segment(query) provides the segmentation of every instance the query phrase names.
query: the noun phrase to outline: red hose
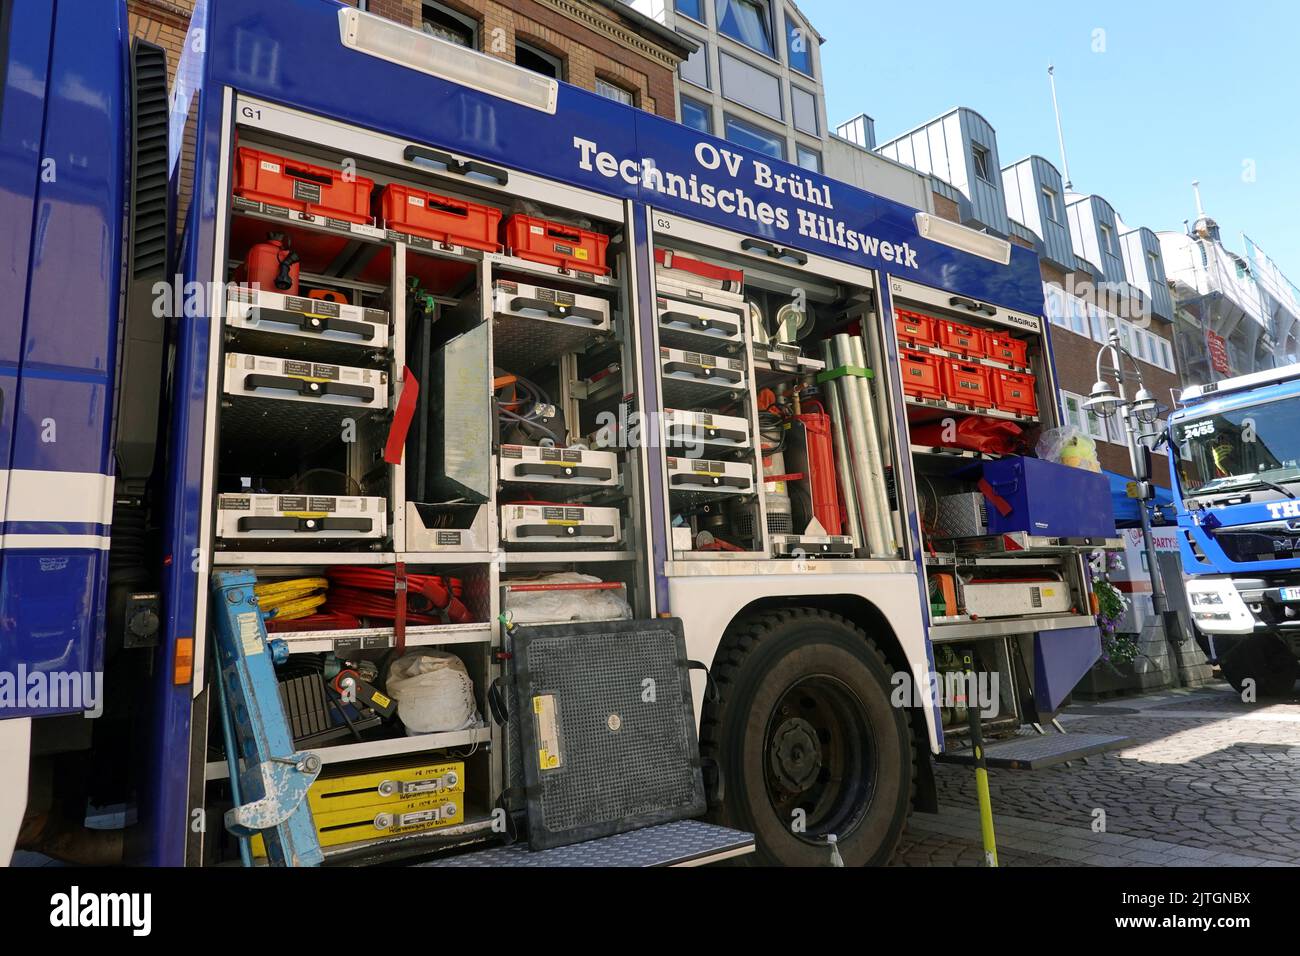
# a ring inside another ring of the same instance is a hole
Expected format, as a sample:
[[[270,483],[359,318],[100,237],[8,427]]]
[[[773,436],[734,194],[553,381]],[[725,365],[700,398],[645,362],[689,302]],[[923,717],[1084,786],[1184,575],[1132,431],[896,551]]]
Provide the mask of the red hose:
[[[331,583],[326,605],[329,612],[396,621],[399,612],[396,595],[396,579],[393,571],[372,568],[334,567],[325,572]],[[459,579],[431,575],[409,574],[407,580],[406,604],[407,620],[414,624],[442,624],[445,619],[455,623],[470,623],[474,618],[461,601],[462,583]]]

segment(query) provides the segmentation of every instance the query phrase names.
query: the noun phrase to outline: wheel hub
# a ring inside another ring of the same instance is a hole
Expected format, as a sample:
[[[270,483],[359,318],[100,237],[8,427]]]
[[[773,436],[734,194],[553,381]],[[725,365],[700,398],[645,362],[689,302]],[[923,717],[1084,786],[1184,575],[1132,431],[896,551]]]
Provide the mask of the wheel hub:
[[[791,717],[781,722],[773,735],[770,750],[771,767],[777,781],[790,793],[803,793],[810,789],[817,780],[822,767],[821,743],[813,725],[803,718]]]

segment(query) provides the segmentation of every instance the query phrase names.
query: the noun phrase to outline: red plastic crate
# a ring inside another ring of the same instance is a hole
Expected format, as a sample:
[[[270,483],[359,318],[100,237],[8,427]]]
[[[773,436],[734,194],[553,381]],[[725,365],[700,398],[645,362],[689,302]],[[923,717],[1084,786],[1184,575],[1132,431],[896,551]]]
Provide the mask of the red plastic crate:
[[[1006,371],[994,370],[991,377],[993,404],[1000,410],[1033,416],[1037,416],[1038,408],[1036,390],[1036,378],[1032,375]]]
[[[510,216],[505,225],[506,245],[515,256],[565,269],[604,274],[610,271],[606,265],[607,236],[567,225],[521,214]]]
[[[940,377],[940,361],[938,357],[923,353],[903,352],[900,356],[903,386],[906,395],[919,399],[942,400],[944,395]]]
[[[262,151],[241,147],[238,152],[235,194],[247,199],[279,205],[314,215],[335,218],[361,224],[371,224],[371,195],[375,181],[359,175],[347,181],[340,170],[316,166]]]
[[[497,240],[502,214],[499,209],[393,183],[384,188],[381,207],[387,228],[450,245],[456,245],[489,252],[499,252],[502,248]]]
[[[987,330],[983,332],[985,352],[987,357],[996,361],[1023,367],[1027,365],[1027,343],[1013,338],[1004,333]]]
[[[949,359],[941,359],[940,364],[940,375],[944,398],[955,403],[980,408],[990,408],[993,404],[991,394],[990,371],[986,367]]]
[[[944,319],[936,320],[939,346],[948,351],[972,357],[983,357],[986,351],[981,330]]]
[[[903,309],[895,309],[897,335],[900,342],[918,346],[932,347],[938,345],[938,340],[936,336],[936,320],[929,316]]]

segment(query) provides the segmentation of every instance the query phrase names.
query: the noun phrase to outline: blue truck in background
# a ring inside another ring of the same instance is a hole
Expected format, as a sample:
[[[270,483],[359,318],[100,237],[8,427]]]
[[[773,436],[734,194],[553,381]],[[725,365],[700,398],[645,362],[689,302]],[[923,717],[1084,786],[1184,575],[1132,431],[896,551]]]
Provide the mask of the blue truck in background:
[[[1267,696],[1290,695],[1300,671],[1300,460],[1300,365],[1292,365],[1185,389],[1169,419],[1169,451],[1178,510],[1179,542],[1191,614],[1209,655],[1236,690]]]

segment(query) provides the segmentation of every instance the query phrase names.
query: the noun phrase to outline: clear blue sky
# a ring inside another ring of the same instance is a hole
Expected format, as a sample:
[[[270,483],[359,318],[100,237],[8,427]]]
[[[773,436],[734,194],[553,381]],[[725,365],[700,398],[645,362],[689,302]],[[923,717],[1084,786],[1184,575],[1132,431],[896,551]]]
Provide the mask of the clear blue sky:
[[[1241,232],[1248,234],[1300,286],[1300,4],[1292,0],[1091,0],[1087,4],[1021,0],[872,2],[796,0],[826,41],[821,49],[830,126],[863,111],[874,118],[880,143],[958,105],[976,109],[995,127],[1003,165],[1037,152],[1061,168],[1046,68],[1053,61],[1075,190],[1107,197],[1128,225],[1181,230],[1183,220],[1196,218],[1191,181],[1199,178],[1207,212],[1218,220],[1227,246],[1242,253]],[[1093,52],[1097,30],[1104,30],[1104,52]]]

